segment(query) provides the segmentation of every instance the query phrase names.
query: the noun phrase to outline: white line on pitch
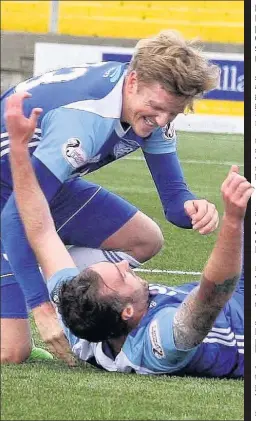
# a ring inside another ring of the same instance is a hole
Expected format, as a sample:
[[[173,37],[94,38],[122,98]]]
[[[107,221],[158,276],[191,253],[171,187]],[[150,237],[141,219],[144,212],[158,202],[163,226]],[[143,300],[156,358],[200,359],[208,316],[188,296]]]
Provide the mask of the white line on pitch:
[[[180,162],[183,163],[199,164],[218,165],[226,165],[224,166],[237,165],[242,167],[245,165],[242,163],[237,163],[226,161],[222,162],[209,160],[203,161],[205,160],[184,160],[180,159]],[[140,156],[137,156],[133,157],[126,157],[122,159],[137,161],[145,161],[145,158]]]
[[[196,276],[201,275],[201,272],[187,271],[181,271],[169,270],[151,269],[150,269],[137,268],[133,270],[139,272],[156,273],[166,273],[170,274],[187,275],[191,275]]]

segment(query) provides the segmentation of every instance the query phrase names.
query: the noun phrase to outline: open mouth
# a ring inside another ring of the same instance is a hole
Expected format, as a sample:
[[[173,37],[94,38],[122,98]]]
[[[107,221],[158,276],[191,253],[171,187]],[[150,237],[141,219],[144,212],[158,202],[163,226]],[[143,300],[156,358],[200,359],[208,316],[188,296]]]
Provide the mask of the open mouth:
[[[143,117],[144,121],[147,126],[147,127],[152,128],[156,127],[156,125],[154,121],[153,121],[148,117]]]

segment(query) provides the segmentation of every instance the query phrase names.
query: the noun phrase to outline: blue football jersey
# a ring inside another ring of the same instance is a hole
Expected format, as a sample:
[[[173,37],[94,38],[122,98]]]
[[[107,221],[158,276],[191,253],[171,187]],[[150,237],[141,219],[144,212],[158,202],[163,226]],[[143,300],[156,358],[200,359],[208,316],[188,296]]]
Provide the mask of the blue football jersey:
[[[71,178],[90,173],[140,148],[143,152],[163,206],[166,219],[177,226],[184,228],[192,228],[191,219],[184,210],[184,202],[196,198],[186,185],[176,151],[176,135],[171,122],[164,128],[156,128],[148,138],[140,138],[131,127],[125,127],[121,124],[122,98],[123,85],[127,69],[127,64],[116,62],[108,62],[80,67],[69,67],[49,72],[22,82],[1,97],[1,196],[2,242],[13,272],[23,291],[28,304],[31,308],[45,300],[40,291],[40,286],[44,288],[42,276],[39,271],[35,257],[27,241],[12,192],[12,179],[9,161],[10,144],[4,118],[5,103],[8,96],[15,92],[28,91],[32,96],[24,101],[23,109],[25,116],[29,116],[33,108],[38,107],[43,109],[34,133],[28,145],[34,170],[45,197],[50,204],[54,201],[64,183],[68,183]],[[19,238],[20,246],[17,251],[17,238]]]
[[[135,134],[131,127],[124,129],[120,122],[122,103],[122,90],[127,64],[115,62],[110,62],[80,67],[74,67],[64,68],[46,73],[23,82],[6,92],[1,99],[1,155],[2,181],[7,184],[11,183],[8,155],[9,151],[9,142],[3,116],[6,98],[14,92],[27,91],[31,93],[32,97],[24,101],[24,115],[28,117],[34,107],[40,107],[44,110],[38,121],[38,126],[29,144],[30,153],[37,158],[62,182],[75,175],[89,173],[117,159],[134,151],[140,147],[146,152],[153,154],[171,153],[176,150],[175,132],[171,129],[170,125],[164,130],[158,127],[146,140]]]
[[[80,358],[98,367],[109,371],[134,372],[141,374],[156,374],[191,375],[215,377],[242,377],[244,372],[244,315],[241,294],[234,293],[217,318],[212,328],[201,344],[192,349],[186,351],[177,349],[174,342],[172,323],[177,308],[189,293],[199,283],[190,283],[175,287],[170,287],[158,284],[150,284],[150,304],[147,312],[141,320],[137,328],[129,333],[118,355],[114,357],[111,352],[107,342],[92,343],[74,336],[66,326],[61,322],[74,354]],[[75,269],[65,269],[55,274],[48,282],[48,289],[52,300],[58,291],[59,286],[62,280],[76,275],[79,270]]]

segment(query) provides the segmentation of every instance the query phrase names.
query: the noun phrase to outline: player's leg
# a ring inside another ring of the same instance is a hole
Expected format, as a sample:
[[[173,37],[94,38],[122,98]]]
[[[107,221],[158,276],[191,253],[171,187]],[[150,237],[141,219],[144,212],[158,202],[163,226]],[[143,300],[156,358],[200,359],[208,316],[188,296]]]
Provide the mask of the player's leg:
[[[32,347],[28,319],[24,319],[16,318],[18,319],[4,318],[1,317],[1,364],[6,363],[14,363],[16,364],[21,363],[28,359],[31,353]]]
[[[128,202],[120,197],[104,189],[99,186],[81,179],[75,179],[65,184],[50,206],[57,230],[64,243],[75,245],[81,247],[102,248],[106,250],[118,250],[126,253],[140,262],[144,262],[152,257],[161,249],[163,242],[163,237],[160,229],[156,223]]]
[[[101,262],[112,262],[116,263],[123,260],[127,260],[131,268],[137,268],[141,264],[130,255],[124,252],[118,251],[107,251],[103,249],[99,249],[87,247],[77,246],[69,246],[68,251],[76,265],[79,269],[81,271],[91,265]]]
[[[160,229],[156,223],[146,215],[138,210],[133,217],[132,217],[113,234],[101,243],[100,247],[107,250],[116,250],[114,249],[122,250],[129,254],[142,263],[148,260],[158,253],[161,249],[163,244],[163,237]]]
[[[27,360],[52,359],[52,355],[47,351],[41,348],[34,346],[30,331],[30,326],[28,317],[28,313],[23,293],[19,285],[15,280],[5,255],[1,254],[1,282],[0,299],[1,318],[0,322],[1,328],[1,363],[21,363]]]
[[[27,311],[23,294],[17,282],[12,284],[1,284],[1,363],[20,363],[25,361],[30,355],[32,347],[29,323]]]
[[[0,331],[1,335],[1,363],[20,363],[24,361],[29,357],[32,348],[27,308],[26,309],[25,299],[21,289],[15,279],[10,266],[2,244],[1,245],[1,270],[0,297],[1,327]],[[1,212],[12,191],[6,186],[1,185],[1,196],[0,200]]]
[[[40,348],[35,347],[32,342],[27,307],[26,308],[25,298],[21,289],[14,277],[2,244],[1,245],[1,261],[0,304],[0,317],[1,359],[1,363],[22,363],[30,357],[36,359],[49,358],[52,356],[47,351]],[[1,185],[1,198],[0,202],[1,212],[12,191],[6,186]]]

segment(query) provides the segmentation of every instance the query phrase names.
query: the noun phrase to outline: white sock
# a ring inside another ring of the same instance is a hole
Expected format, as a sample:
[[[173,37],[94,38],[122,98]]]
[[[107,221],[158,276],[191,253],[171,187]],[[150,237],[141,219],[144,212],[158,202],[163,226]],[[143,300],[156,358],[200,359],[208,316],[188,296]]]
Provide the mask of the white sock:
[[[109,251],[100,249],[96,249],[84,247],[71,246],[68,250],[75,263],[77,267],[81,270],[93,264],[105,261],[108,261],[113,263],[117,263],[123,260],[127,260],[132,269],[138,267],[142,264],[127,253],[119,251]]]

